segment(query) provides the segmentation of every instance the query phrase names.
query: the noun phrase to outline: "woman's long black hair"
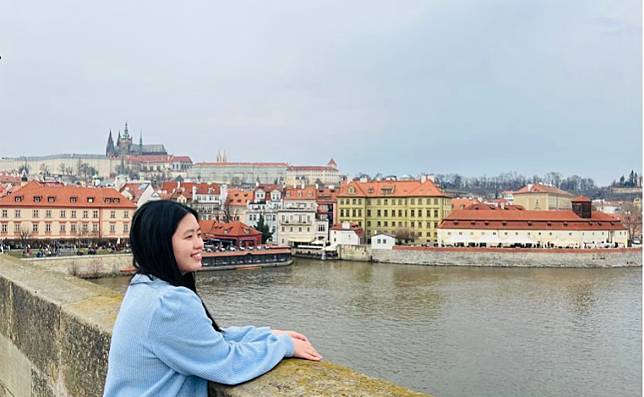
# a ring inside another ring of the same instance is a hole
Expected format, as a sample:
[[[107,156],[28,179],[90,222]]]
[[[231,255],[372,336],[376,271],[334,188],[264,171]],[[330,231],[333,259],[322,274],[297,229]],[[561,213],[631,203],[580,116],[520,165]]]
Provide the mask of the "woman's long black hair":
[[[175,232],[180,221],[188,214],[192,214],[199,221],[198,213],[193,209],[176,202],[167,200],[160,200],[147,202],[136,211],[133,217],[129,237],[133,255],[133,266],[137,269],[136,273],[157,277],[175,286],[181,286],[189,289],[199,296],[196,289],[194,273],[190,272],[183,275],[178,267],[172,245],[172,237]],[[206,313],[212,322],[213,328],[218,331],[222,331],[210,314],[202,299],[201,301]]]

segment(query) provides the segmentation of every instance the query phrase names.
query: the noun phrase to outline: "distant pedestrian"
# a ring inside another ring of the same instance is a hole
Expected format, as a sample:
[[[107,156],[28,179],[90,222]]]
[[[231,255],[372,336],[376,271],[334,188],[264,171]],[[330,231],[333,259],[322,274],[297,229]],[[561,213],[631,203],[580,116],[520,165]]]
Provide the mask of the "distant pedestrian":
[[[150,201],[138,209],[133,216],[129,239],[137,271],[130,282],[113,329],[104,397],[133,396],[207,396],[207,381],[233,385],[244,382],[268,372],[285,357],[295,357],[317,361],[322,358],[306,337],[300,333],[253,326],[220,328],[197,293],[193,272],[202,267],[203,242],[196,211],[173,201]]]

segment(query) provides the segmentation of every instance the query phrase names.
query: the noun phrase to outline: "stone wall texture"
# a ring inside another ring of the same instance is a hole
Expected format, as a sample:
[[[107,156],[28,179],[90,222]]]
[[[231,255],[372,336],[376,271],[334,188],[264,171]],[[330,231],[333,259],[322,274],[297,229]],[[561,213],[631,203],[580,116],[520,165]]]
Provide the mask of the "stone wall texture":
[[[27,397],[63,396],[82,397],[102,396],[106,374],[108,354],[112,328],[122,299],[119,293],[78,278],[63,272],[44,269],[42,265],[0,255],[0,396]],[[385,381],[368,377],[341,366],[324,361],[317,363],[294,359],[286,359],[270,372],[252,381],[233,387],[210,383],[209,396],[233,397],[292,396],[425,396]]]
[[[560,267],[583,268],[632,267],[642,267],[642,252],[640,248],[582,250],[506,249],[489,249],[407,247],[402,247],[391,250],[373,250],[371,254],[372,260],[376,262],[439,266],[485,266],[508,267]]]
[[[131,254],[113,254],[109,255],[92,255],[76,256],[52,257],[24,259],[44,269],[55,271],[77,276],[83,278],[87,278],[113,276],[129,273],[133,268],[132,262],[133,258]]]

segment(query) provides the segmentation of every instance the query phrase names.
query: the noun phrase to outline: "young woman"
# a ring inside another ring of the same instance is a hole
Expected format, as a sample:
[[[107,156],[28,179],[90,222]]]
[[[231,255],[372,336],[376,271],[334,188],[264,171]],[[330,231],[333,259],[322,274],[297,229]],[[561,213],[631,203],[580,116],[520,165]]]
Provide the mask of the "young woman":
[[[196,291],[193,272],[202,267],[201,258],[204,247],[196,211],[172,201],[154,201],[144,204],[133,216],[130,234],[130,243],[137,272],[130,282],[113,329],[104,397],[135,396],[207,396],[207,381],[228,384],[236,384],[250,380],[270,370],[285,357],[295,357],[317,361],[322,358],[305,336],[296,332],[275,330],[265,327],[237,327],[219,328]]]

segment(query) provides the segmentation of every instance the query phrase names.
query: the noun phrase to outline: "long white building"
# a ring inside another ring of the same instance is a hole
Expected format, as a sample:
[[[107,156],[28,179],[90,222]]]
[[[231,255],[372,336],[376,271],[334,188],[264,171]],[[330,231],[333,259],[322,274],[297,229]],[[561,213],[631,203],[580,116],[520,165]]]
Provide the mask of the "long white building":
[[[573,210],[546,211],[489,209],[473,210],[456,210],[449,214],[440,224],[438,230],[438,245],[443,246],[466,246],[505,247],[512,246],[566,248],[623,247],[627,245],[628,233],[625,227],[615,216],[592,210],[589,199],[581,197],[572,200]]]

